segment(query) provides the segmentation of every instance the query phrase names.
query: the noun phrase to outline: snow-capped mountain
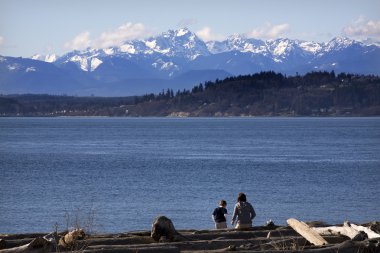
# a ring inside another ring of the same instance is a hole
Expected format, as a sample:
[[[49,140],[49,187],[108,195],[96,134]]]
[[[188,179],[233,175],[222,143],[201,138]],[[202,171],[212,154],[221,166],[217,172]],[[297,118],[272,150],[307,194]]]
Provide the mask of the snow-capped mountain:
[[[67,54],[58,59],[57,64],[75,63],[79,69],[88,72],[93,72],[103,64],[107,65],[108,59],[119,58],[119,62],[125,61],[126,66],[134,64],[146,71],[150,72],[150,77],[171,78],[186,71],[192,70],[188,67],[199,61],[198,57],[209,58],[207,62],[211,62],[211,69],[217,69],[221,66],[232,74],[245,74],[235,70],[236,65],[247,64],[261,66],[259,70],[274,70],[289,73],[301,72],[313,70],[333,70],[335,65],[328,67],[324,64],[313,64],[331,52],[338,52],[351,47],[358,47],[365,51],[370,47],[380,49],[374,45],[370,46],[345,38],[337,37],[326,43],[320,43],[282,38],[264,41],[250,38],[240,35],[233,35],[222,41],[211,41],[206,43],[200,39],[188,29],[184,28],[175,31],[170,30],[158,36],[140,40],[127,41],[120,46],[103,49],[88,49],[80,52],[74,51]],[[358,70],[359,73],[372,73],[372,70]],[[301,65],[306,69],[293,69]],[[228,56],[222,63],[223,56]],[[248,64],[246,57],[250,58]],[[243,69],[248,68],[244,65]]]
[[[51,63],[56,61],[58,57],[56,54],[50,54],[44,55],[36,54],[32,56],[31,59],[36,60],[44,61],[47,62]]]
[[[151,92],[164,88],[189,88],[193,85],[205,81],[206,77],[210,79],[222,78],[228,75],[250,74],[259,71],[272,70],[288,74],[302,73],[320,70],[380,75],[380,48],[377,44],[368,45],[347,38],[337,37],[326,43],[321,43],[281,38],[266,41],[250,38],[240,35],[233,35],[222,41],[210,41],[206,43],[188,29],[169,30],[160,35],[140,40],[129,40],[118,46],[101,49],[89,48],[82,51],[73,51],[59,57],[55,55],[35,55],[28,59],[17,58],[17,62],[25,63],[6,63],[14,62],[16,58],[8,57],[2,57],[0,61],[1,74],[8,78],[1,78],[0,93],[10,93],[5,87],[16,87],[24,84],[19,82],[9,85],[15,77],[26,71],[39,73],[38,78],[44,78],[44,73],[48,75],[48,69],[40,66],[36,67],[37,62],[44,62],[75,81],[78,87],[73,94],[86,94],[90,92],[98,95],[100,89],[106,95],[112,90],[121,95]],[[28,87],[41,81],[32,75],[28,75]],[[25,70],[18,72],[18,64],[25,65]],[[187,82],[183,77],[190,77]]]

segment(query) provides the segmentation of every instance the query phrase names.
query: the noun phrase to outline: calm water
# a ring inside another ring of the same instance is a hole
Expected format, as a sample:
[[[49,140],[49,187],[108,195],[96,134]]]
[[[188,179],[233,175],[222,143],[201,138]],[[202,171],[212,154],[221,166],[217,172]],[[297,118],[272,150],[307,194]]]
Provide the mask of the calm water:
[[[380,118],[199,118],[183,119],[161,118],[0,118],[0,233],[51,231],[56,222],[61,230],[73,224],[77,216],[80,223],[91,222],[91,228],[96,232],[118,232],[150,229],[151,221],[158,215],[165,215],[172,219],[176,228],[213,228],[211,213],[220,198],[227,200],[230,215],[238,192],[243,191],[254,206],[258,215],[253,223],[261,225],[270,218],[278,224],[285,224],[287,218],[293,217],[303,220],[323,220],[330,223],[340,223],[346,220],[361,222],[380,219]]]

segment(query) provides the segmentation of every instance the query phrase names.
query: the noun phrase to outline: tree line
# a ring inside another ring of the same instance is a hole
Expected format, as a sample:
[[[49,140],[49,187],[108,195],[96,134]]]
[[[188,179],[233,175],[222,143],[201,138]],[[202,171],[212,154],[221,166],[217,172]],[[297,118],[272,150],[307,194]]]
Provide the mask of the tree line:
[[[180,90],[166,89],[157,94],[152,93],[141,96],[123,97],[84,97],[40,95],[0,95],[0,116],[49,116],[72,115],[97,116],[261,116],[265,115],[270,116],[328,116],[351,115],[363,116],[380,115],[380,78],[376,76],[329,72],[324,71],[307,73],[303,75],[288,76],[271,71],[267,71],[248,75],[242,75],[229,77],[222,80],[208,81],[199,84],[188,90]]]

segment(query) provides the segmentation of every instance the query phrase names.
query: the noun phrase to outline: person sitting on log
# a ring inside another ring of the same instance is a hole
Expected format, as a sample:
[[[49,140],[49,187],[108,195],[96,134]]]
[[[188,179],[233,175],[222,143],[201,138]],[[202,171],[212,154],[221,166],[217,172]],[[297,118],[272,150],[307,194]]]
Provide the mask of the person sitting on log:
[[[235,228],[237,229],[250,228],[252,227],[252,220],[255,218],[256,214],[254,209],[252,205],[248,202],[247,201],[246,196],[243,192],[238,194],[237,202],[235,205],[231,222],[232,226],[236,221],[236,225]]]

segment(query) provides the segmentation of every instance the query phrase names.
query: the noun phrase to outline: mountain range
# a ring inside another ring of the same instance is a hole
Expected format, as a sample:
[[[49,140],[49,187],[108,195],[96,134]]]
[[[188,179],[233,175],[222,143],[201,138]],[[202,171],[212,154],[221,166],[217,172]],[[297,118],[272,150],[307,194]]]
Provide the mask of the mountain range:
[[[38,93],[50,94],[93,95],[104,96],[139,95],[152,92],[156,93],[168,88],[175,90],[188,89],[201,82],[239,75],[252,74],[257,72],[271,70],[285,74],[292,75],[301,74],[312,71],[329,71],[380,75],[380,47],[376,44],[369,45],[364,43],[346,38],[337,37],[328,42],[320,43],[282,38],[264,41],[245,37],[241,35],[233,35],[222,41],[214,41],[204,42],[197,35],[186,28],[175,30],[170,30],[159,35],[145,39],[125,41],[122,45],[103,49],[88,48],[81,51],[75,50],[61,56],[53,55],[35,55],[30,58],[0,56],[0,93],[5,94]]]

